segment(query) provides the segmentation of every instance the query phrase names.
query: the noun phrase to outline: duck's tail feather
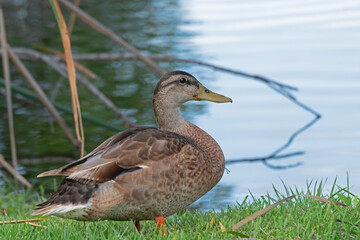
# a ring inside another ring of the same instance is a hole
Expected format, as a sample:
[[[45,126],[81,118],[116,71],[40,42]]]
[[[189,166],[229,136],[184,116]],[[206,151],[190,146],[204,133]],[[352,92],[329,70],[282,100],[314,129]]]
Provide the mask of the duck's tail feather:
[[[86,208],[91,202],[92,197],[94,191],[98,188],[98,184],[84,184],[76,181],[72,179],[65,178],[60,185],[58,189],[47,201],[37,205],[32,214],[35,215],[56,215],[61,216],[71,212],[75,214],[79,210]]]

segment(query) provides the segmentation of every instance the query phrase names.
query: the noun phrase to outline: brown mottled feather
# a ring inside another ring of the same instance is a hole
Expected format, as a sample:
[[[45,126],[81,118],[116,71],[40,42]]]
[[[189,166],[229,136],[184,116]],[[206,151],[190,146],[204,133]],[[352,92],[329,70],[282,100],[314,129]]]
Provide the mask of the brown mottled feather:
[[[111,137],[90,153],[84,157],[59,169],[46,172],[39,175],[39,177],[52,176],[65,176],[85,183],[89,182],[96,183],[100,183],[114,179],[124,171],[141,166],[147,166],[154,162],[163,160],[165,158],[170,158],[175,154],[179,153],[181,149],[185,144],[197,149],[195,145],[188,139],[178,134],[171,132],[163,131],[150,127],[140,127],[126,130]]]

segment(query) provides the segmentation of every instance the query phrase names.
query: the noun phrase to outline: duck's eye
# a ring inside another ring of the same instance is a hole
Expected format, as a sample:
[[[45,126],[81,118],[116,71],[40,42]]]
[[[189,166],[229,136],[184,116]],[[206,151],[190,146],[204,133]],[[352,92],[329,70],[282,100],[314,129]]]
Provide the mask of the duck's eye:
[[[186,79],[184,78],[180,78],[179,81],[181,83],[185,83],[186,81]]]
[[[207,93],[209,93],[211,92],[207,89],[205,89],[206,94]]]

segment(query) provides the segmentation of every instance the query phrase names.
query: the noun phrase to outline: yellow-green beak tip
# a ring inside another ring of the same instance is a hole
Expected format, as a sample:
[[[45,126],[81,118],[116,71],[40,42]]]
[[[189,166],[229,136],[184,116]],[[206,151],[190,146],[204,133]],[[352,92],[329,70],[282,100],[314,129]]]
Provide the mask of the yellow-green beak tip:
[[[195,98],[194,96],[194,100],[203,100],[210,101],[218,103],[222,103],[231,102],[232,104],[232,99],[217,93],[211,91],[207,89],[202,85],[200,85],[198,94]]]

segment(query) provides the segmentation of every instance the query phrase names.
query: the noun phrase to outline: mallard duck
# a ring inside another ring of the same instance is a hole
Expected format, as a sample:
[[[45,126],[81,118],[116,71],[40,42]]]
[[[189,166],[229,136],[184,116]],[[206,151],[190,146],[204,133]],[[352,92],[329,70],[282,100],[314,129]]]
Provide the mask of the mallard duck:
[[[47,201],[36,206],[33,215],[51,215],[85,221],[105,220],[134,221],[136,228],[140,231],[140,220],[155,220],[164,233],[164,218],[171,215],[188,206],[213,188],[219,181],[223,175],[225,163],[222,150],[216,141],[207,133],[195,125],[187,121],[181,116],[180,107],[183,103],[192,100],[205,100],[219,103],[232,102],[230,98],[213,92],[204,87],[195,77],[188,73],[181,71],[172,71],[162,76],[156,86],[153,97],[153,105],[158,127],[137,127],[125,130],[111,137],[85,156],[58,169],[42,173],[37,177],[56,176],[66,176],[56,191]]]

